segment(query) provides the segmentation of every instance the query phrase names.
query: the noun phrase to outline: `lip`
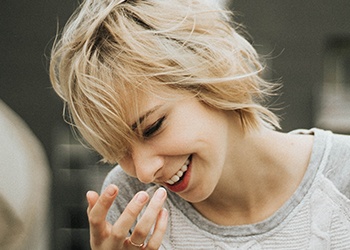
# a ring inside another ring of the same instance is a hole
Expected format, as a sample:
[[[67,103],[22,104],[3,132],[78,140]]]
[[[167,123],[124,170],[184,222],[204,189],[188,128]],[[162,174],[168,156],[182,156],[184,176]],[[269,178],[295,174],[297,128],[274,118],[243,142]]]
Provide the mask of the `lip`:
[[[192,154],[189,158],[190,162],[188,165],[188,169],[187,170],[181,178],[181,180],[172,185],[165,183],[166,188],[173,192],[178,193],[183,191],[186,190],[189,184],[191,175],[192,159]]]

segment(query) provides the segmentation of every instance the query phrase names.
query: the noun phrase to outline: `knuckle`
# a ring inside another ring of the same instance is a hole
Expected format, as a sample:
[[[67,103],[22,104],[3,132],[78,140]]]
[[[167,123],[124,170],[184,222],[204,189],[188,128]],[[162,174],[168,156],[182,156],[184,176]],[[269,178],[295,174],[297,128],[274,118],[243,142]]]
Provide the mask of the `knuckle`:
[[[111,235],[112,239],[115,241],[124,241],[125,239],[125,235],[120,234],[120,233],[115,230],[112,230]]]
[[[157,210],[157,211],[161,209],[163,207],[164,201],[160,202],[159,201],[151,200],[151,201],[148,206],[150,209]]]
[[[133,207],[129,205],[129,206],[126,207],[124,211],[124,212],[133,218],[135,218],[139,215],[139,211],[137,210]]]
[[[104,207],[109,207],[109,206],[111,202],[106,196],[102,195],[99,199],[98,202]]]
[[[139,238],[143,239],[147,237],[149,232],[142,228],[138,228],[136,227],[133,233],[133,236],[137,237],[135,238]]]
[[[95,227],[101,224],[101,220],[93,216],[89,216],[89,222],[92,227]]]
[[[164,223],[160,223],[157,225],[157,229],[160,233],[164,234],[166,232],[167,226],[167,221],[162,222]]]

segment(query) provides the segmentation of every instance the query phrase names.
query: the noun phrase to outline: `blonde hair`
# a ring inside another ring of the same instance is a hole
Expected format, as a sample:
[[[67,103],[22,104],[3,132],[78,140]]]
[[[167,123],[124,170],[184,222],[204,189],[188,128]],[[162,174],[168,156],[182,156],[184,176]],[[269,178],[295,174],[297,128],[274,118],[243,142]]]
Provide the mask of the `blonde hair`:
[[[137,112],[139,93],[156,94],[161,89],[190,92],[201,101],[212,107],[223,110],[235,110],[240,114],[243,128],[252,129],[268,124],[278,127],[278,118],[260,103],[271,94],[273,85],[264,81],[260,76],[263,67],[254,48],[238,32],[231,19],[231,12],[225,11],[204,1],[194,0],[85,0],[65,26],[61,36],[56,41],[52,49],[50,71],[51,80],[54,88],[67,105],[74,124],[88,144],[101,154],[107,162],[115,163],[130,151],[130,146],[135,137],[127,122],[127,112]]]

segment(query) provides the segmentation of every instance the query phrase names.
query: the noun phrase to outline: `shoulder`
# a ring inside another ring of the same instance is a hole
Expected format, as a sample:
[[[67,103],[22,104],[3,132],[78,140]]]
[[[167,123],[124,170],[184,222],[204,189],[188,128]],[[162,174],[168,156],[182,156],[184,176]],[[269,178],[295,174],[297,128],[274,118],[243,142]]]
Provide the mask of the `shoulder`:
[[[336,187],[341,193],[350,198],[350,136],[348,135],[336,134],[332,132],[319,129],[314,129],[310,130],[314,135],[315,137],[314,144],[315,142],[314,148],[322,148],[322,154],[318,155],[322,160],[321,163],[323,171],[324,176],[330,180]]]
[[[339,190],[341,192],[349,198],[350,198],[350,135],[345,135],[335,134],[331,133],[329,141],[330,145],[329,153],[327,156],[327,165],[324,171],[325,176],[330,179]]]
[[[350,164],[350,136],[348,135],[334,134],[332,134],[332,140],[331,138],[332,143],[332,147],[330,157],[330,161],[331,159],[334,163],[345,164]]]
[[[314,142],[312,155],[313,163],[318,165],[318,166],[322,171],[324,176],[331,181],[340,192],[345,195],[350,199],[350,136],[348,135],[336,134],[330,131],[314,128],[313,129],[307,130],[302,129],[293,131],[290,133],[305,134],[310,134],[314,135]]]

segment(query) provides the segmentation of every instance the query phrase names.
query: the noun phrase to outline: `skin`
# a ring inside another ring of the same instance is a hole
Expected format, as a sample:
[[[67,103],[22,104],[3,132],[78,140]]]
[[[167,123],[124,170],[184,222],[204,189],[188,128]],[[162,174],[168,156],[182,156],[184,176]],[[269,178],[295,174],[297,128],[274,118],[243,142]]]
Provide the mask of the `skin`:
[[[176,194],[189,202],[204,216],[215,223],[222,225],[238,225],[258,222],[269,217],[287,201],[296,190],[303,177],[309,162],[313,140],[312,136],[303,136],[280,133],[263,127],[253,131],[244,131],[238,116],[234,111],[223,111],[210,108],[193,97],[185,97],[168,102],[156,97],[144,97],[141,114],[150,113],[140,124],[141,131],[146,131],[164,117],[161,126],[151,135],[135,143],[129,157],[119,162],[126,173],[137,178],[143,183],[156,183],[162,185],[177,172],[188,158],[192,155],[191,177],[186,189]],[[128,231],[149,198],[145,192],[138,193],[131,201],[126,209],[113,226],[105,222],[106,214],[117,194],[117,187],[110,185],[100,198],[95,192],[88,192],[87,197],[89,204],[88,213],[91,231],[91,244],[93,249],[125,249],[134,248],[127,239]],[[156,194],[163,193],[162,198],[152,197],[145,213],[131,236],[133,243],[143,243],[152,225],[156,221],[156,227],[152,236],[145,249],[159,249],[167,224],[167,213],[161,208],[167,195],[158,189]],[[130,116],[128,123],[132,124],[139,118]],[[138,198],[143,197],[142,202]]]
[[[166,229],[168,215],[166,210],[161,208],[166,198],[166,191],[161,188],[154,195],[141,219],[136,226],[132,236],[128,239],[127,237],[129,230],[144,206],[150,198],[146,192],[142,191],[136,194],[117,221],[112,225],[106,221],[106,217],[108,210],[117,196],[118,192],[118,188],[114,185],[109,185],[99,198],[97,192],[89,191],[87,194],[87,198],[89,205],[87,211],[90,228],[90,242],[92,249],[132,249],[139,248],[132,245],[130,240],[137,244],[143,243],[154,222],[155,226],[154,232],[147,245],[142,247],[142,249],[157,249],[159,248]]]

